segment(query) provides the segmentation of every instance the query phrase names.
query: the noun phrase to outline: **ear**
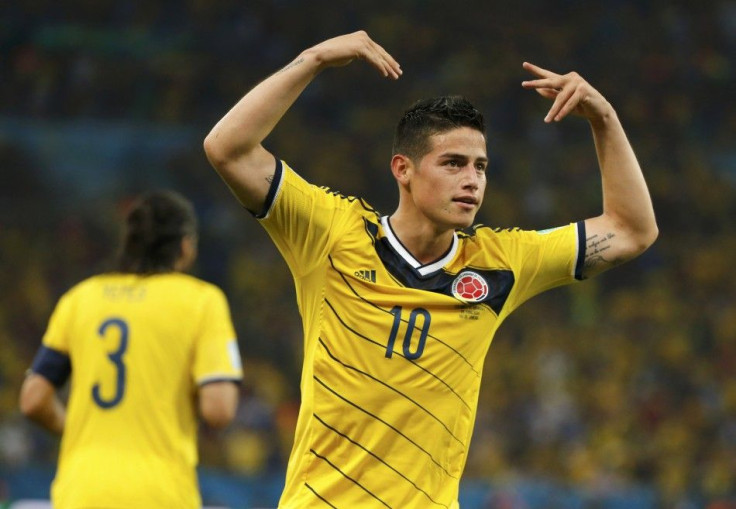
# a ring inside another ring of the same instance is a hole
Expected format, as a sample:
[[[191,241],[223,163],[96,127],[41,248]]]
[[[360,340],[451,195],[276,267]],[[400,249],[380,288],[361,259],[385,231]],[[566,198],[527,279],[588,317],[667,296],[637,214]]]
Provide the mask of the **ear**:
[[[394,177],[400,185],[408,185],[410,178],[410,171],[413,167],[413,163],[411,159],[404,155],[400,154],[395,154],[391,160],[391,170]]]

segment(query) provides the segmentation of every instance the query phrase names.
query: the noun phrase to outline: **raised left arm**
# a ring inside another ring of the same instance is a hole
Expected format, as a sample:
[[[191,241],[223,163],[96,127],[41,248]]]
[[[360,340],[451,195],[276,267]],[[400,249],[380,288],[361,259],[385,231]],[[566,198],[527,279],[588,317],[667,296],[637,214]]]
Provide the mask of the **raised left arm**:
[[[585,117],[591,126],[601,173],[603,208],[602,215],[585,220],[586,234],[585,262],[583,276],[588,278],[634,258],[646,250],[658,237],[658,229],[649,192],[639,164],[614,108],[602,95],[575,72],[560,75],[526,62],[523,67],[538,77],[538,79],[522,82],[523,87],[536,90],[542,96],[554,101],[544,122],[560,121],[571,113]]]

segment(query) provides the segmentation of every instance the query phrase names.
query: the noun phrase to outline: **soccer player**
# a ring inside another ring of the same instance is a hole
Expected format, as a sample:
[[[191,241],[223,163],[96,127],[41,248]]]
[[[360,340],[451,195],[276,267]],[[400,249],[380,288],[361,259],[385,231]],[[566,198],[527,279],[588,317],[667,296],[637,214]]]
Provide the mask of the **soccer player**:
[[[641,254],[658,236],[650,197],[642,173],[615,112],[603,96],[576,73],[560,75],[527,63],[522,66],[535,78],[521,84],[553,102],[545,121],[559,121],[574,112],[589,120],[602,174],[603,212],[598,216],[543,231],[471,227],[484,197],[488,159],[483,117],[465,98],[452,96],[420,101],[406,112],[397,125],[390,167],[399,189],[399,204],[391,215],[382,215],[362,199],[346,196],[308,183],[285,162],[271,155],[261,144],[304,89],[321,71],[363,58],[385,77],[398,79],[402,72],[397,61],[363,31],[332,38],[302,52],[295,60],[254,87],[214,127],[203,142],[208,159],[242,204],[258,218],[284,257],[293,275],[304,332],[304,364],[301,384],[302,402],[280,506],[288,508],[329,507],[458,508],[458,489],[471,438],[484,359],[496,329],[515,308],[539,292],[594,275]]]
[[[20,394],[21,412],[49,430],[62,435],[57,473],[50,492],[54,508],[201,508],[195,468],[197,461],[197,413],[212,427],[225,427],[235,415],[242,372],[240,358],[226,297],[218,287],[183,273],[190,268],[197,254],[197,222],[192,204],[179,194],[164,190],[143,195],[130,210],[117,271],[91,277],[69,290],[58,303]],[[64,406],[56,392],[71,377],[68,407]]]

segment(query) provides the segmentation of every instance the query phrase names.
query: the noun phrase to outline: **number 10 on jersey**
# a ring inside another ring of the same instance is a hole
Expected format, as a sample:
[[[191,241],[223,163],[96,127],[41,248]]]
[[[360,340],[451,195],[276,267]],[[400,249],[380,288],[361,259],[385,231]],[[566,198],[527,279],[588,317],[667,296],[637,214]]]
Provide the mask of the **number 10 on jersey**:
[[[430,313],[425,308],[414,308],[409,314],[407,325],[403,340],[403,355],[406,359],[411,360],[418,359],[423,354],[430,325],[431,319]],[[403,308],[400,306],[395,306],[389,311],[394,317],[392,328],[388,339],[385,356],[387,358],[391,358],[393,354],[395,342],[402,322],[402,314]],[[412,343],[415,336],[415,331],[418,332],[418,340],[416,340],[416,346],[412,350]],[[421,317],[421,325],[417,327],[417,317]]]

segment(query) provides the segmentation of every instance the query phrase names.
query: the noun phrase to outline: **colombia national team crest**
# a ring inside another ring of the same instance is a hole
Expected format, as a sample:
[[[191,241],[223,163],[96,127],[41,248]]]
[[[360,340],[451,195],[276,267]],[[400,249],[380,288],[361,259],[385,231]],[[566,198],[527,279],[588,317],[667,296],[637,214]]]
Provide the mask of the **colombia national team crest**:
[[[489,295],[489,286],[485,279],[475,272],[469,271],[462,271],[455,279],[452,284],[452,293],[454,297],[466,302],[480,302]]]

